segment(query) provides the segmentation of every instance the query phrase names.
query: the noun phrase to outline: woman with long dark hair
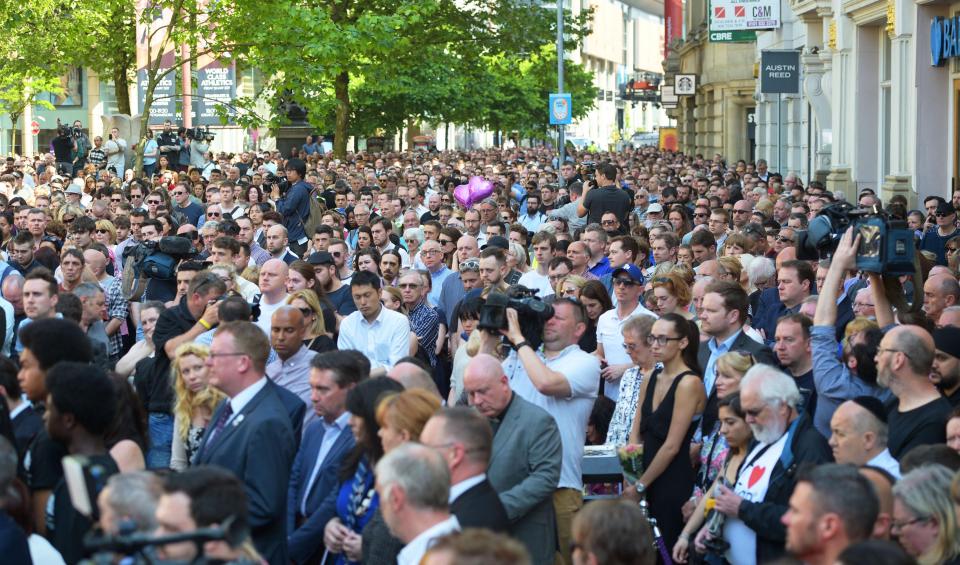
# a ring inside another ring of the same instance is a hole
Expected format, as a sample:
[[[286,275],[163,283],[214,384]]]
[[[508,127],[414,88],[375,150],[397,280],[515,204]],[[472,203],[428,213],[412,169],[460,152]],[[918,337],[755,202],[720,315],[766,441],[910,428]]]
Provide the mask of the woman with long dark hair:
[[[684,524],[681,508],[690,495],[696,476],[689,457],[688,447],[695,429],[694,416],[703,412],[707,400],[697,357],[700,340],[697,326],[676,313],[665,315],[655,322],[647,339],[654,359],[663,364],[663,371],[654,374],[641,386],[639,410],[630,435],[630,444],[643,443],[643,474],[636,483],[636,490],[647,499],[652,516],[656,518],[668,548],[674,547]]]
[[[386,377],[379,377],[360,382],[347,393],[346,410],[351,414],[349,424],[355,440],[355,447],[346,457],[340,471],[336,508],[337,516],[327,523],[324,530],[324,542],[330,554],[337,554],[336,564],[359,563],[361,555],[361,532],[374,515],[380,503],[374,485],[374,466],[384,454],[376,413],[380,401],[386,394],[403,392],[403,386],[398,382]],[[367,543],[375,543],[379,540],[367,539]],[[362,536],[368,538],[375,536]]]

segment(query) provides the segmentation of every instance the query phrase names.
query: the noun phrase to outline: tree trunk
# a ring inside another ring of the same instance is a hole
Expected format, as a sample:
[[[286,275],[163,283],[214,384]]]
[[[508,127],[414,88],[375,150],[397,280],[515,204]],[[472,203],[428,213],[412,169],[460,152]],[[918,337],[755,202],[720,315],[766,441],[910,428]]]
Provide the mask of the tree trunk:
[[[448,151],[450,150],[449,139],[449,122],[445,122],[444,131],[444,149]]]
[[[345,159],[346,153],[350,110],[349,85],[349,76],[348,72],[344,71],[336,76],[335,81],[336,111],[335,136],[333,149],[334,157],[341,159]]]
[[[113,74],[115,94],[119,114],[131,115],[131,108],[129,92],[130,88],[129,79],[126,68],[115,68]]]
[[[20,118],[21,113],[12,113],[12,111],[9,115],[11,122],[11,131],[10,150],[10,154],[17,154],[16,147],[17,133],[18,131],[16,126]]]

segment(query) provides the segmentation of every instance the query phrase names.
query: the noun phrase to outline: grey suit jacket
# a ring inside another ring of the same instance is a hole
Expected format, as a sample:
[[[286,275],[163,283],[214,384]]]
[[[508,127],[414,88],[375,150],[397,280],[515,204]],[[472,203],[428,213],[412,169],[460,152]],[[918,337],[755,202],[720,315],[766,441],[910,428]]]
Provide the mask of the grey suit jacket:
[[[232,419],[211,442],[210,438],[214,425],[208,426],[200,448],[194,459],[195,464],[207,464],[220,466],[232,472],[244,483],[248,499],[249,519],[253,541],[257,549],[269,563],[288,563],[285,511],[290,471],[296,452],[296,441],[288,411],[275,390],[268,382]],[[225,406],[225,401],[213,414],[211,422],[216,422]]]
[[[498,493],[510,521],[509,533],[527,547],[534,565],[553,564],[557,543],[556,525],[552,497],[559,483],[562,459],[561,437],[555,421],[547,412],[514,394],[511,403],[501,418],[501,422],[494,437],[492,453],[487,473],[488,479]]]

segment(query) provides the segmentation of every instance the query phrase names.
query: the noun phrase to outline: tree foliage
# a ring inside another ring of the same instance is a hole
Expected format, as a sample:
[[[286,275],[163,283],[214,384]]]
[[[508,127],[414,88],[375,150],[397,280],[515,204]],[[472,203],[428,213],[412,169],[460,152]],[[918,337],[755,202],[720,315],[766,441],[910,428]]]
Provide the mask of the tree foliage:
[[[68,43],[69,57],[72,63],[92,69],[101,76],[112,79],[119,113],[132,114],[129,93],[136,68],[136,39],[137,18],[135,2],[130,0],[76,0],[70,13],[68,21],[61,24],[71,31],[64,38]]]
[[[311,124],[322,130],[335,130],[334,154],[344,155],[348,136],[395,131],[410,119],[466,122],[483,113],[492,100],[483,94],[488,88],[489,77],[485,65],[498,56],[520,57],[536,52],[555,36],[555,13],[536,4],[506,0],[392,0],[340,0],[332,2],[304,2],[297,0],[281,0],[277,3],[249,3],[218,21],[226,36],[252,47],[238,51],[250,64],[259,68],[269,77],[267,87],[258,96],[270,99],[275,107],[288,98],[308,110]],[[566,18],[571,47],[582,39],[589,13],[576,18]],[[257,99],[239,101],[241,105],[252,106]],[[283,115],[269,125],[281,125]]]

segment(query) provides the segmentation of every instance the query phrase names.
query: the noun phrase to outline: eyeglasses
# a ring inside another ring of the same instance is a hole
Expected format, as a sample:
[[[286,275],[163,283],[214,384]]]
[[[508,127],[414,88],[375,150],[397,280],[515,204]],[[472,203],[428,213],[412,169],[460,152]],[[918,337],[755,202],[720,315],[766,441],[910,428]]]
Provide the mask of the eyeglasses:
[[[415,289],[420,287],[422,285],[415,283],[404,283],[400,284],[397,284],[398,288],[405,289]]]
[[[877,350],[877,354],[878,356],[885,352],[895,353],[899,353],[903,354],[908,357],[910,357],[910,355],[906,352],[902,350],[886,348],[878,348]]]
[[[695,213],[694,216],[700,218],[704,218],[709,216],[709,214],[705,213]]]
[[[646,341],[648,345],[652,345],[656,343],[661,346],[665,346],[670,341],[678,341],[684,338],[680,337],[657,336],[651,334],[646,337]]]
[[[903,522],[893,521],[891,523],[891,531],[895,530],[899,531],[908,526],[913,524],[925,522],[929,521],[931,519],[928,517],[918,517],[910,520],[902,521]]]
[[[852,306],[853,309],[857,309],[870,308],[875,306],[874,304],[870,303],[857,303],[855,302]]]
[[[793,238],[791,237],[784,236],[780,235],[776,235],[775,241],[780,242],[793,242]]]
[[[430,250],[425,250],[421,251],[422,256],[423,255],[435,255],[443,253],[439,250],[432,249]]]
[[[616,286],[634,286],[638,284],[637,282],[631,279],[621,278],[615,278],[612,283]]]
[[[626,351],[635,351],[641,348],[643,344],[639,343],[631,343],[623,342],[622,345]]]

